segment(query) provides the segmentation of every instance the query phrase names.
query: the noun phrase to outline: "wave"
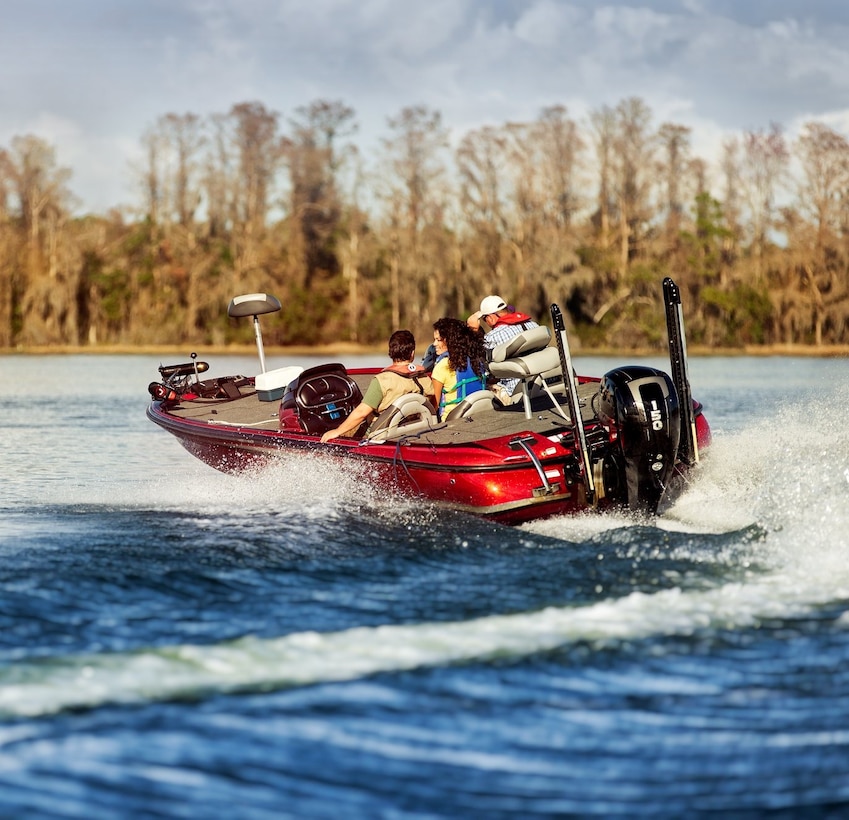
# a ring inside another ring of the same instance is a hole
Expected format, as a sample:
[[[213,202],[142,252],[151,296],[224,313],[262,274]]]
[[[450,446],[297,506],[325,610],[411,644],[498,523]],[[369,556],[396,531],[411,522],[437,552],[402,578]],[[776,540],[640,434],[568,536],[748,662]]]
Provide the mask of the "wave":
[[[485,617],[459,622],[360,627],[325,633],[306,631],[271,639],[248,637],[215,645],[178,645],[107,654],[85,654],[41,660],[0,669],[0,714],[7,719],[44,716],[63,711],[181,699],[199,699],[218,694],[265,691],[352,680],[376,674],[461,664],[513,661],[579,643],[600,647],[652,638],[692,634],[709,630],[752,628],[767,620],[803,617],[832,600],[839,591],[849,598],[849,565],[842,550],[808,552],[791,573],[785,567],[698,592],[672,588],[652,594],[638,592],[580,607],[550,607],[536,612]]]
[[[583,642],[597,646],[712,630],[753,628],[766,620],[802,617],[827,604],[849,600],[849,429],[834,408],[846,407],[849,389],[841,387],[819,399],[781,406],[754,426],[729,434],[718,433],[688,492],[656,525],[654,532],[727,533],[741,548],[713,559],[738,561],[743,572],[705,589],[670,588],[653,593],[637,592],[588,604],[444,623],[358,627],[332,632],[303,631],[271,639],[249,637],[214,645],[178,645],[107,654],[83,654],[39,660],[0,669],[0,714],[8,719],[42,716],[68,710],[176,699],[196,699],[215,694],[274,690],[423,668],[516,660]],[[365,510],[382,502],[359,476],[304,457],[245,479],[222,476],[199,464],[124,488],[127,498],[108,497],[109,506],[194,510],[212,517],[237,510],[240,517],[284,509],[304,518],[326,521],[361,504]],[[579,544],[593,541],[611,531],[641,523],[627,516],[580,515],[527,525],[533,532]],[[197,475],[198,481],[185,481],[186,474]],[[849,618],[837,623],[849,629]]]

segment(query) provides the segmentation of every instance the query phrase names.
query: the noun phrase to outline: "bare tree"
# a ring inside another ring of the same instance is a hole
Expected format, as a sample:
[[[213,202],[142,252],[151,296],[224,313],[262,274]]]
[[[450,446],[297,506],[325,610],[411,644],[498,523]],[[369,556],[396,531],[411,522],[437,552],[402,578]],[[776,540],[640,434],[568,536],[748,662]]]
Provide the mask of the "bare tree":
[[[461,141],[455,154],[459,183],[459,205],[475,245],[483,250],[483,277],[480,283],[474,281],[473,288],[479,291],[488,279],[490,289],[503,290],[501,279],[501,249],[504,233],[507,229],[506,204],[508,179],[507,174],[507,137],[503,130],[487,126],[480,129],[468,132]]]
[[[810,316],[815,345],[822,345],[827,321],[836,326],[841,325],[840,314],[844,315],[849,297],[849,285],[845,276],[846,262],[841,253],[838,239],[846,224],[846,196],[849,191],[849,140],[822,123],[808,122],[804,127],[795,145],[802,172],[798,187],[799,219],[794,219],[795,209],[784,208],[785,223],[792,232],[791,245],[797,259],[792,266],[794,277],[789,276],[784,301],[790,301],[796,315],[803,310]],[[782,323],[788,333],[787,311],[782,311]]]
[[[616,112],[606,105],[590,114],[590,122],[598,176],[598,184],[596,218],[598,225],[601,248],[607,248],[610,241],[611,214],[615,207],[613,194],[614,184],[614,149],[616,134]]]
[[[9,218],[10,199],[12,191],[12,180],[13,170],[8,151],[0,148],[0,224],[6,223]]]
[[[200,200],[200,195],[196,179],[199,168],[199,153],[206,141],[202,128],[202,123],[197,115],[190,113],[179,115],[171,113],[159,120],[173,156],[173,207],[178,223],[185,228],[193,222],[195,212]]]
[[[682,222],[684,211],[682,190],[685,184],[688,167],[691,129],[685,126],[672,123],[665,123],[660,126],[658,134],[663,151],[662,174],[665,192],[667,247],[671,249],[675,247]]]
[[[11,221],[10,202],[12,191],[12,178],[13,170],[8,152],[4,149],[0,149],[0,348],[12,347],[13,337],[13,317],[17,305],[18,271],[16,245],[18,244],[15,229]]]
[[[293,135],[285,144],[285,153],[290,177],[289,212],[297,238],[297,247],[301,249],[302,285],[308,286],[317,275],[335,275],[338,271],[338,262],[333,245],[341,217],[341,206],[337,176],[345,154],[338,145],[339,140],[355,132],[354,110],[338,101],[317,100],[309,105],[296,109],[297,117],[292,120]]]
[[[579,173],[581,165],[581,155],[586,145],[578,132],[577,124],[568,117],[567,109],[561,105],[544,108],[534,126],[534,135],[539,145],[540,155],[540,171],[544,194],[546,219],[558,229],[569,229],[581,203]]]
[[[625,278],[631,258],[641,251],[644,231],[652,215],[650,208],[650,195],[654,178],[652,173],[655,163],[656,136],[650,129],[651,111],[640,98],[627,98],[616,107],[616,137],[614,143],[614,184],[619,213],[620,262],[619,267],[620,278]]]
[[[348,339],[356,343],[360,338],[360,330],[359,326],[364,310],[361,298],[360,279],[360,269],[362,254],[361,244],[368,235],[368,215],[361,204],[364,175],[359,153],[353,146],[349,154],[352,172],[349,176],[350,186],[344,199],[343,223],[347,241],[342,245],[340,253],[343,279],[347,286],[348,328]]]
[[[260,246],[266,235],[267,219],[283,154],[283,144],[278,132],[278,113],[269,110],[260,102],[234,104],[229,113],[226,133],[231,137],[234,175],[231,209],[232,214],[231,243],[233,262],[233,286],[244,287],[255,280],[266,278],[260,264]],[[249,286],[259,287],[258,283]]]
[[[776,192],[782,183],[789,159],[789,153],[780,127],[774,123],[768,131],[748,131],[744,133],[741,170],[741,182],[743,194],[748,208],[751,228],[751,244],[755,265],[756,281],[760,280],[763,272],[763,256],[774,214]]]
[[[66,332],[73,336],[76,332],[76,275],[71,262],[75,249],[63,240],[65,223],[73,198],[67,186],[71,173],[69,169],[57,166],[54,147],[39,137],[28,135],[13,138],[5,163],[6,172],[19,209],[21,230],[27,248],[26,261],[22,268],[26,275],[21,276],[19,309],[25,326],[23,337],[32,342],[49,343],[61,341]]]
[[[165,140],[161,132],[157,129],[151,128],[142,135],[142,143],[145,153],[144,166],[141,172],[141,183],[144,206],[144,212],[148,220],[154,225],[158,223],[162,212],[165,195],[163,188],[164,184],[163,154],[165,149]]]
[[[820,254],[827,243],[840,229],[845,206],[845,200],[849,187],[849,141],[842,135],[821,123],[809,122],[804,127],[795,145],[802,171],[798,192],[801,212],[809,217],[815,226],[816,248]]]
[[[424,312],[419,289],[422,285],[440,293],[444,288],[446,274],[440,260],[422,248],[426,231],[432,235],[442,229],[446,194],[442,187],[446,172],[443,152],[448,142],[440,113],[423,106],[405,107],[397,116],[388,119],[388,126],[393,136],[383,140],[384,151],[383,164],[388,186],[385,198],[389,211],[388,218],[391,236],[390,289],[392,325],[397,328],[401,323],[401,274],[405,274],[408,316],[421,317]]]
[[[42,220],[50,209],[66,212],[71,196],[67,184],[71,176],[70,169],[57,167],[54,148],[39,137],[29,135],[21,137],[14,137],[11,142],[11,151],[8,155],[8,166],[14,192],[17,198],[24,226],[32,247],[37,247]]]
[[[233,228],[237,219],[236,208],[236,192],[238,188],[237,160],[235,149],[235,137],[233,133],[233,123],[227,115],[215,114],[210,119],[211,134],[207,146],[202,185],[205,190],[208,228],[210,237],[220,237]]]
[[[161,235],[173,240],[174,232],[169,228],[176,223],[183,229],[181,238],[192,248],[195,241],[195,213],[201,201],[199,171],[201,163],[200,152],[206,141],[201,120],[196,114],[171,114],[160,117],[154,126],[145,132],[142,138],[145,155],[144,165],[140,174],[146,214],[151,224],[163,228]]]
[[[282,145],[278,132],[278,114],[267,109],[261,102],[235,104],[228,115],[233,123],[233,136],[238,159],[239,185],[237,193],[236,208],[240,223],[248,233],[259,234],[264,228],[269,207],[270,192],[282,157]]]
[[[738,137],[728,137],[723,143],[720,163],[722,180],[722,205],[726,223],[727,233],[723,245],[723,258],[730,266],[737,260],[739,253],[739,247],[743,234],[741,163],[741,145]]]

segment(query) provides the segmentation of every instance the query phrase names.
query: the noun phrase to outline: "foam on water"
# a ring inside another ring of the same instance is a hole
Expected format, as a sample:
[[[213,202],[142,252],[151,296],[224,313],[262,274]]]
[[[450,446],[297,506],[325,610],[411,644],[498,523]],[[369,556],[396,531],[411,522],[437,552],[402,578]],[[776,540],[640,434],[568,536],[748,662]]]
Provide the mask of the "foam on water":
[[[577,608],[551,607],[538,612],[492,616],[462,622],[351,628],[332,633],[301,632],[274,639],[245,638],[212,646],[182,645],[124,653],[69,656],[0,669],[0,714],[6,717],[38,716],[68,709],[91,708],[110,703],[138,703],[154,700],[203,697],[213,693],[267,690],[354,679],[378,673],[462,663],[515,659],[580,642],[597,645],[669,635],[687,635],[707,629],[749,628],[766,619],[799,617],[840,595],[849,595],[849,563],[837,560],[823,561],[821,553],[792,572],[774,571],[705,591],[665,590],[652,595],[639,592]]]
[[[181,645],[135,652],[64,657],[0,670],[0,713],[6,716],[37,716],[73,708],[177,698],[196,698],[212,693],[294,687],[417,668],[523,657],[580,642],[597,645],[718,629],[755,627],[764,620],[801,617],[830,602],[849,598],[849,539],[846,534],[849,491],[849,432],[835,419],[827,402],[820,406],[784,408],[768,426],[718,439],[685,501],[671,514],[678,526],[689,520],[699,529],[735,528],[745,518],[761,526],[764,537],[748,547],[764,571],[752,572],[745,580],[724,583],[708,590],[667,589],[651,595],[639,592],[578,607],[551,607],[538,612],[491,616],[462,622],[353,628],[331,633],[301,632],[274,639],[247,638],[212,646]],[[246,505],[255,510],[281,505],[312,505],[312,514],[323,515],[354,500],[369,501],[367,485],[343,470],[317,475],[309,456],[296,464],[297,481],[287,477],[288,469],[271,469],[241,481],[222,476],[230,491],[222,498],[219,481],[193,485],[171,504]],[[581,516],[542,525],[538,528],[576,541],[628,523],[625,517]]]
[[[104,704],[198,697],[225,692],[267,690],[354,679],[383,672],[524,657],[581,642],[599,645],[728,628],[749,629],[766,620],[802,617],[831,602],[849,599],[849,431],[833,408],[846,406],[849,392],[841,388],[817,402],[784,406],[753,428],[717,436],[688,492],[657,525],[677,532],[734,533],[754,524],[763,535],[716,561],[753,559],[760,568],[742,578],[700,590],[666,589],[653,594],[636,592],[579,606],[550,607],[540,611],[490,616],[466,621],[358,627],[329,633],[299,632],[272,639],[247,638],[211,646],[179,645],[122,653],[64,656],[0,669],[0,713],[6,717],[41,716],[69,709],[94,708]],[[182,454],[188,465],[127,485],[108,495],[108,504],[169,510],[192,510],[212,516],[237,509],[242,515],[284,509],[322,522],[353,505],[398,507],[374,491],[359,472],[311,455],[294,456],[252,476],[234,478],[193,463]],[[640,522],[625,516],[584,515],[536,523],[525,528],[535,533],[578,543]],[[97,503],[87,486],[86,503]]]

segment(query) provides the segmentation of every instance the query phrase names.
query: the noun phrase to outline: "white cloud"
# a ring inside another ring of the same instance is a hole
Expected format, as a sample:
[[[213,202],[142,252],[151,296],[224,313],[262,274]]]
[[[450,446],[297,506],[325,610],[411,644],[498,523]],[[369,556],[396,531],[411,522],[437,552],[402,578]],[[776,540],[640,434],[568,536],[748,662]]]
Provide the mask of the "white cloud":
[[[576,31],[580,31],[586,17],[577,8],[550,0],[542,0],[531,5],[518,19],[515,26],[515,33],[517,38],[532,47],[551,49],[560,49],[573,40]]]
[[[340,100],[356,109],[363,140],[374,142],[401,107],[422,103],[442,112],[444,124],[455,130],[534,118],[546,105],[564,104],[575,119],[630,96],[643,97],[659,121],[679,121],[693,128],[693,149],[718,145],[726,134],[783,123],[789,135],[809,119],[821,118],[847,133],[849,114],[849,15],[842,4],[778,0],[755,4],[729,0],[625,0],[610,5],[580,0],[437,0],[423,5],[390,0],[151,0],[90,0],[65,4],[44,0],[27,0],[4,17],[4,48],[0,53],[0,146],[17,134],[36,133],[55,143],[60,163],[74,167],[72,186],[93,210],[103,210],[132,196],[126,165],[146,129],[165,113],[225,113],[236,103],[257,100],[287,117],[317,98]]]

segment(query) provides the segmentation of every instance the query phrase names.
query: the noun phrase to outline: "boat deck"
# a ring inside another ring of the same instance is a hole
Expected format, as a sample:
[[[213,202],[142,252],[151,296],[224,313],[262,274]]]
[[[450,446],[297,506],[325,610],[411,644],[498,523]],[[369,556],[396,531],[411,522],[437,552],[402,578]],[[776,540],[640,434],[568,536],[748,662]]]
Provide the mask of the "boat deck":
[[[404,436],[404,440],[437,445],[460,444],[511,435],[527,430],[542,435],[553,435],[570,424],[553,406],[549,397],[544,395],[532,400],[532,418],[526,418],[522,401],[518,401],[509,407],[502,407],[496,402],[490,403],[462,418],[443,423],[432,429]],[[277,430],[279,401],[261,401],[253,387],[241,387],[241,397],[233,399],[216,398],[212,399],[199,398],[181,403],[167,411],[173,416],[214,425],[247,427],[259,430]],[[577,385],[583,422],[591,422],[595,415],[591,400],[598,390],[598,383],[594,381]],[[373,375],[369,374],[356,374],[352,377],[357,381],[364,393]],[[562,411],[569,417],[568,405],[562,396],[557,397],[563,400]]]

